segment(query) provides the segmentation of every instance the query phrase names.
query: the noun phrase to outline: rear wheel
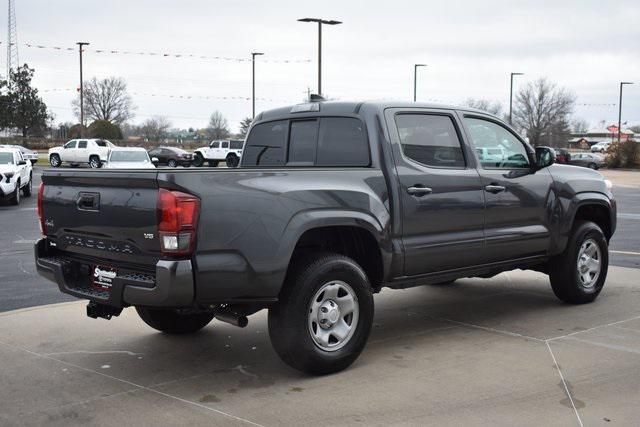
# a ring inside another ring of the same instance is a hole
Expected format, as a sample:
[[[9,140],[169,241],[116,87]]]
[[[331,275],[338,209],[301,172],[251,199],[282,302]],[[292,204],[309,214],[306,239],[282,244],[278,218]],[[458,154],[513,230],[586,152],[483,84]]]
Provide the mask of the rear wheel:
[[[589,163],[588,167],[591,169],[598,169],[597,165],[594,163]]]
[[[200,313],[195,313],[185,312],[175,309],[163,309],[137,306],[136,309],[140,317],[146,324],[155,329],[170,334],[188,334],[196,332],[209,324],[214,317],[214,314],[206,312]]]
[[[577,221],[574,227],[565,251],[551,260],[549,265],[550,269],[549,275],[552,288],[556,296],[564,302],[575,304],[582,304],[594,301],[602,290],[606,279],[608,268],[608,247],[606,239],[600,227],[591,221]]]
[[[50,157],[49,161],[52,167],[60,167],[61,163],[62,163],[59,155],[57,154],[52,154]]]
[[[101,162],[99,157],[94,155],[95,156],[90,156],[89,160],[89,164],[91,168],[96,169],[101,167]]]
[[[23,188],[23,195],[26,197],[30,197],[32,194],[33,178],[31,173],[29,177],[29,182]]]
[[[226,165],[229,167],[234,168],[238,166],[239,162],[239,158],[235,155],[231,154],[232,155],[227,156],[226,161]]]
[[[374,304],[371,288],[365,273],[356,262],[345,256],[329,253],[317,253],[294,261],[294,266],[289,273],[277,304],[269,309],[268,323],[270,336],[273,347],[282,360],[290,366],[303,372],[320,375],[340,371],[351,365],[358,357],[366,344],[373,320]]]

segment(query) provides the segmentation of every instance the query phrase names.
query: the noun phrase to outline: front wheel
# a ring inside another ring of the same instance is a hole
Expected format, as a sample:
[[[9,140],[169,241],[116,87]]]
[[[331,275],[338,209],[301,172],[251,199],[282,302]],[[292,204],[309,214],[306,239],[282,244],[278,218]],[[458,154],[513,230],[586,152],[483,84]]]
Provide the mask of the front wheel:
[[[172,168],[173,168],[177,167],[177,163],[176,160],[172,159],[171,158],[168,162],[168,166]]]
[[[29,177],[29,181],[25,187],[23,187],[23,195],[26,197],[30,197],[32,194],[33,179],[32,174]]]
[[[371,287],[364,271],[356,262],[345,256],[329,253],[317,253],[294,261],[294,266],[289,273],[277,304],[270,308],[268,318],[269,333],[273,347],[282,360],[290,366],[306,373],[322,375],[340,371],[351,365],[358,357],[366,344],[373,320],[374,304]]]
[[[193,164],[194,166],[199,167],[203,166],[204,162],[204,158],[202,154],[198,152],[196,152],[194,157]]]
[[[597,224],[589,221],[577,221],[574,226],[565,251],[561,254],[551,259],[549,264],[550,270],[549,275],[552,288],[556,296],[564,302],[575,304],[582,304],[594,301],[602,290],[606,279],[608,268],[608,244],[603,232]]]
[[[594,170],[598,169],[597,165],[594,163],[590,163],[588,166],[589,168]]]
[[[146,324],[155,329],[168,334],[188,334],[196,332],[209,324],[214,317],[214,313],[204,312],[185,312],[175,309],[164,309],[136,306],[136,310],[141,318]]]
[[[10,203],[13,205],[19,205],[20,201],[20,181],[17,181],[16,184],[15,191],[14,189],[13,195],[10,199]]]

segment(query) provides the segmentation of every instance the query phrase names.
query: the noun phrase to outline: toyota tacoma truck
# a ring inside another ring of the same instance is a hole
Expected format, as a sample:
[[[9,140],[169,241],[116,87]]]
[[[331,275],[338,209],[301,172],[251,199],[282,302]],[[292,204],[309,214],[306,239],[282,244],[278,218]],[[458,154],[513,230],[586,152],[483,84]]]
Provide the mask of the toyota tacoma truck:
[[[374,314],[374,294],[384,287],[398,288],[450,282],[463,277],[489,277],[511,269],[532,269],[548,274],[553,292],[564,303],[579,304],[593,302],[604,287],[608,267],[608,243],[616,227],[616,203],[609,183],[596,171],[554,163],[555,153],[548,147],[531,148],[510,126],[493,116],[476,110],[411,103],[315,102],[263,112],[255,118],[246,141],[239,169],[75,170],[46,170],[38,194],[38,209],[43,236],[35,245],[37,272],[56,283],[62,292],[87,300],[87,315],[107,319],[132,306],[150,327],[171,334],[195,333],[214,319],[244,327],[250,315],[267,308],[269,333],[274,349],[285,363],[306,373],[325,374],[343,370],[356,360],[367,342]],[[499,146],[502,156],[484,155]]]

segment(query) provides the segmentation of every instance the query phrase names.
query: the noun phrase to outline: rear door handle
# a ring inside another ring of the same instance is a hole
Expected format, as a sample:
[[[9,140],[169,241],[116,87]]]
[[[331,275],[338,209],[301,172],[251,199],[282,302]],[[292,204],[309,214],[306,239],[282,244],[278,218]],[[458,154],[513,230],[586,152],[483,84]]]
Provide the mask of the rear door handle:
[[[485,191],[495,194],[502,192],[506,191],[506,187],[500,185],[492,184],[491,184],[484,187]]]
[[[421,197],[425,195],[430,194],[432,193],[432,189],[427,187],[419,186],[413,186],[407,188],[407,193],[411,195],[413,195],[417,197]]]

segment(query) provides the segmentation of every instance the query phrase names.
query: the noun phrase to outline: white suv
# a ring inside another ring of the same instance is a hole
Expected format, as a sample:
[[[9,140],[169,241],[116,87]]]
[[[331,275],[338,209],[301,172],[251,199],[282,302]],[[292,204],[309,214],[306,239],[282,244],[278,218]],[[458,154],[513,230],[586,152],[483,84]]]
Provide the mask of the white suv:
[[[0,151],[0,196],[10,199],[11,204],[16,205],[20,204],[20,191],[27,197],[31,196],[32,192],[32,166],[30,162],[25,160],[20,150],[12,148],[2,148]]]
[[[610,148],[611,144],[612,143],[607,141],[603,141],[597,143],[592,146],[591,147],[591,152],[597,152],[604,153]]]
[[[195,155],[193,163],[196,166],[202,166],[206,160],[210,166],[217,167],[220,161],[225,161],[228,167],[237,167],[241,158],[244,141],[240,140],[224,140],[222,141],[212,141],[208,147],[199,148],[195,150]]]
[[[99,139],[75,139],[68,142],[63,147],[56,147],[49,149],[48,156],[50,164],[54,167],[60,167],[64,161],[72,165],[88,164],[93,168],[100,168],[103,163],[107,161],[109,149],[115,147],[110,141]]]

